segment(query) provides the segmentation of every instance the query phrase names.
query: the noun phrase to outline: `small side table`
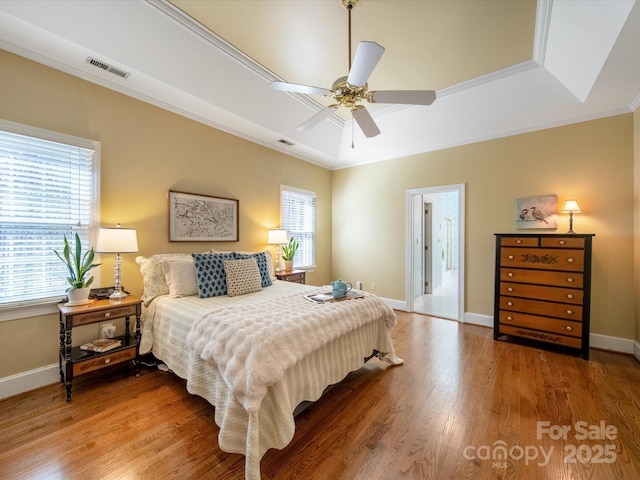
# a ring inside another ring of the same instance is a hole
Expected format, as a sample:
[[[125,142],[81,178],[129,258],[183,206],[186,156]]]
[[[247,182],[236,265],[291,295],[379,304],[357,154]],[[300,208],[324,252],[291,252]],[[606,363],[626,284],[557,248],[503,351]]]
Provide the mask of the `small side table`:
[[[302,270],[293,270],[288,270],[290,271],[285,270],[281,271],[275,273],[277,279],[294,283],[306,284],[306,271]]]
[[[120,301],[102,300],[97,300],[89,304],[80,306],[66,306],[62,303],[58,304],[59,311],[60,339],[59,366],[61,383],[65,385],[67,402],[71,400],[72,383],[74,376],[78,376],[104,368],[133,360],[136,366],[136,375],[140,376],[140,367],[139,348],[141,335],[140,326],[140,320],[142,300],[138,297],[130,295]],[[114,338],[122,340],[122,345],[118,347],[103,353],[92,352],[81,350],[79,346],[72,348],[72,331],[74,327],[119,319],[125,317],[125,335]],[[135,333],[131,336],[130,327],[130,316],[135,316]]]

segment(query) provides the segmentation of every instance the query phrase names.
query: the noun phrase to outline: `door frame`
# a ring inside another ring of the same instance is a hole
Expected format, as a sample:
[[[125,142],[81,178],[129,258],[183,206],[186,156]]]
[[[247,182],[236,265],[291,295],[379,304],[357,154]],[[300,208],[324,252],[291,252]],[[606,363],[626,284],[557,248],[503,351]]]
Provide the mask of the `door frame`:
[[[464,290],[465,280],[465,203],[465,183],[460,184],[444,185],[432,187],[425,187],[408,189],[406,193],[406,226],[405,269],[406,273],[405,282],[405,300],[408,312],[414,311],[413,292],[413,277],[414,273],[413,268],[413,240],[416,233],[423,234],[414,230],[412,211],[413,207],[412,196],[455,191],[458,193],[458,271],[458,321],[464,322],[464,304],[465,294]]]

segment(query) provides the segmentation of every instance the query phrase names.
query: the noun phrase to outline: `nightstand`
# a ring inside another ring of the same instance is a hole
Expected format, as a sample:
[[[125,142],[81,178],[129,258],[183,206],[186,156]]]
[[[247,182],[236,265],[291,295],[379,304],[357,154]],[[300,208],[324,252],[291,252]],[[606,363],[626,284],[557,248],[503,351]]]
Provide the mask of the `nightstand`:
[[[138,297],[131,295],[119,301],[103,300],[97,300],[89,304],[80,306],[67,306],[59,303],[60,345],[59,359],[60,379],[66,389],[67,401],[71,400],[72,381],[74,377],[115,365],[135,360],[136,370],[136,376],[140,375],[139,347],[141,334],[140,329],[140,320],[142,300]],[[121,346],[103,353],[90,352],[80,349],[80,346],[72,347],[72,331],[74,327],[119,319],[125,317],[125,336],[114,337],[123,341]],[[131,336],[130,327],[130,316],[135,316],[135,333]]]
[[[280,280],[296,283],[305,284],[306,280],[306,271],[301,270],[297,270],[293,269],[295,270],[275,272],[276,278]]]

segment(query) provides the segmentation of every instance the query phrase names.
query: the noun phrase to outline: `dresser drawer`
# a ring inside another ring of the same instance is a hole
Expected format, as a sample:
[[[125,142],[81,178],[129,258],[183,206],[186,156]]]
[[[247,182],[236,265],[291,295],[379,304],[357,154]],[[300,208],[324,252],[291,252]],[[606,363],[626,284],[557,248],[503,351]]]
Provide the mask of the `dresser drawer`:
[[[535,247],[539,247],[539,239],[536,237],[502,237],[500,240],[500,245],[505,246]]]
[[[85,313],[74,313],[72,316],[73,327],[88,324],[120,318],[128,316],[135,316],[137,307],[136,305],[124,305],[126,306],[95,311],[89,311]]]
[[[581,272],[584,268],[584,251],[580,250],[570,250],[534,248],[520,248],[502,247],[500,254],[500,261],[502,266],[509,266],[523,268],[550,270],[574,271]]]
[[[583,301],[583,291],[578,289],[560,288],[551,287],[540,285],[535,285],[515,283],[501,282],[500,287],[500,291],[501,295],[514,296],[535,299],[541,299],[551,301],[568,303],[582,305]]]
[[[500,323],[503,325],[508,325],[533,329],[556,333],[569,336],[582,337],[582,323],[566,320],[557,319],[515,312],[504,311],[500,310]]]
[[[500,296],[499,306],[501,310],[505,310],[536,314],[538,315],[569,319],[576,321],[582,321],[582,305],[571,305],[559,303],[533,300],[514,297]]]
[[[500,268],[500,281],[537,284],[554,286],[578,288],[579,289],[583,287],[583,273],[542,271],[521,269],[519,268]]]
[[[522,327],[518,327],[507,325],[502,325],[500,330],[502,334],[510,335],[530,339],[564,346],[574,348],[579,348],[583,345],[581,339],[577,337],[572,337],[551,333],[543,332]]]
[[[585,239],[581,237],[575,238],[577,237],[541,237],[541,247],[569,248],[584,249],[585,245]]]
[[[113,365],[125,362],[136,358],[136,347],[133,346],[126,349],[119,350],[92,358],[78,362],[74,362],[73,367],[73,375],[76,376],[104,368]]]

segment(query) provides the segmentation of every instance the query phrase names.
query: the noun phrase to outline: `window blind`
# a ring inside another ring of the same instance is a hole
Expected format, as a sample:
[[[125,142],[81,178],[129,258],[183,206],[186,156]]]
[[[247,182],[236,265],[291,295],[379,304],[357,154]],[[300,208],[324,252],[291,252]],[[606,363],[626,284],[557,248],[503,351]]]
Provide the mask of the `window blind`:
[[[314,266],[315,262],[315,193],[310,191],[303,190],[292,187],[281,186],[281,222],[282,226],[287,232],[289,237],[292,237],[299,242],[299,247],[294,258],[294,267],[299,268],[306,268]]]
[[[0,308],[40,303],[60,299],[69,285],[65,280],[68,275],[66,267],[54,254],[54,250],[62,251],[63,237],[67,236],[70,244],[74,249],[74,234],[78,233],[85,251],[89,244],[89,228],[92,224],[92,217],[96,177],[94,171],[96,151],[91,148],[0,130],[0,286]]]

